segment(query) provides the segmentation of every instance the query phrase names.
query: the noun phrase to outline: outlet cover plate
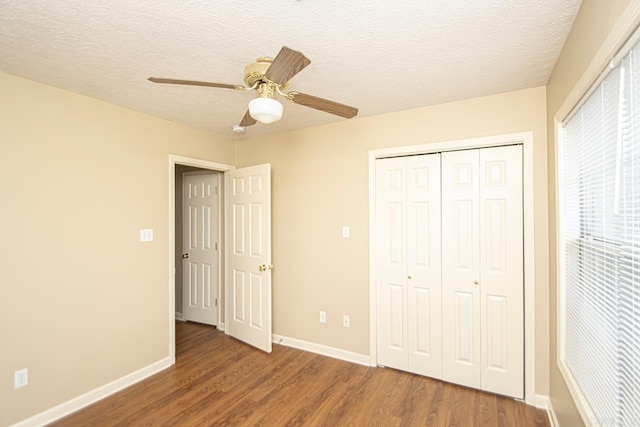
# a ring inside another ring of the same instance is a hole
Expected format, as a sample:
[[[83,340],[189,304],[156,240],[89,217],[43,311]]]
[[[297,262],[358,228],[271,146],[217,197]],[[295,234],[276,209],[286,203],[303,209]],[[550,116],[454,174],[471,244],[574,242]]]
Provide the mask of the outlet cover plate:
[[[343,318],[343,327],[348,328],[350,327],[350,316],[346,315],[344,315]]]
[[[140,242],[152,242],[153,240],[153,229],[140,229]]]
[[[28,370],[29,369],[25,368],[14,372],[14,389],[20,388],[26,386],[28,383]]]

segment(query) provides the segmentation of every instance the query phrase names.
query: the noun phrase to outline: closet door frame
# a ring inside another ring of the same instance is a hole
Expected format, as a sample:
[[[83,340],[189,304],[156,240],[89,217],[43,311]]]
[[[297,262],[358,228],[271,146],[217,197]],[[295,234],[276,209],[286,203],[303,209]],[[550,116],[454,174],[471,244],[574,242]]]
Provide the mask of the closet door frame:
[[[523,148],[523,213],[524,237],[523,241],[524,257],[524,343],[526,351],[524,356],[525,384],[525,402],[530,405],[544,406],[545,402],[539,402],[535,393],[535,357],[536,353],[535,340],[535,310],[534,237],[533,146],[533,132],[525,132],[415,145],[373,150],[369,151],[369,252],[370,308],[370,366],[377,366],[377,286],[376,203],[376,159],[398,156],[435,153],[445,151],[503,146],[517,144],[521,144]]]

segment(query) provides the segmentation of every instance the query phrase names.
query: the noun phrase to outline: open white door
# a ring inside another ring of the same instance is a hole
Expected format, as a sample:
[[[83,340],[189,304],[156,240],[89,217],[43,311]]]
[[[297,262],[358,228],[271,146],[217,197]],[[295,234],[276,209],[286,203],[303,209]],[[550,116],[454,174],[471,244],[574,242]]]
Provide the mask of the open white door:
[[[271,277],[271,209],[270,164],[264,164],[225,172],[225,209],[226,285],[226,333],[264,351],[271,352],[272,344]]]

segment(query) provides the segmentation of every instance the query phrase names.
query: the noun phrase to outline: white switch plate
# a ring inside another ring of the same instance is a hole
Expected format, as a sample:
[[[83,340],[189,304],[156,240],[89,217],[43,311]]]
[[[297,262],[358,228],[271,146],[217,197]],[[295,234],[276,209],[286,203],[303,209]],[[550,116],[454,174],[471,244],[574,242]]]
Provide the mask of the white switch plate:
[[[343,226],[342,229],[342,237],[345,238],[349,238],[350,236],[350,230],[349,226]]]
[[[319,319],[320,323],[326,323],[326,312],[324,311],[320,311]]]
[[[149,242],[153,241],[153,229],[141,229],[140,232],[140,242]]]
[[[28,383],[28,369],[26,368],[14,372],[14,389],[20,388],[26,386]]]

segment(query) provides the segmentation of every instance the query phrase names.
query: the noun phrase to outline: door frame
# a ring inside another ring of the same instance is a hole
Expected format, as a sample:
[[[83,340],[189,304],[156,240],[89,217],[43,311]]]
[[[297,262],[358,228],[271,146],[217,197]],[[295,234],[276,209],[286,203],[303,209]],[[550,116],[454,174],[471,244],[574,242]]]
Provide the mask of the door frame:
[[[525,403],[543,408],[547,404],[535,395],[535,375],[536,350],[535,341],[535,314],[534,229],[534,190],[533,131],[483,137],[370,150],[369,155],[369,280],[370,312],[370,366],[377,366],[377,307],[376,280],[377,276],[376,203],[376,160],[381,158],[423,154],[466,149],[473,149],[518,144],[523,145],[523,240],[524,258],[523,262],[524,272],[524,339]]]
[[[235,166],[182,156],[170,154],[168,165],[169,178],[168,187],[169,201],[168,205],[169,223],[169,261],[168,265],[169,299],[169,356],[171,364],[175,364],[175,355],[176,351],[175,342],[175,274],[176,270],[175,257],[175,211],[176,207],[175,198],[175,165],[181,165],[190,166],[222,173],[236,168]],[[224,322],[221,322],[220,310],[223,306],[221,295],[224,283],[219,283],[218,290],[219,311],[218,316],[218,328],[224,331]],[[221,259],[224,247],[224,243],[221,237],[218,255]],[[221,230],[224,230],[225,221],[223,216],[221,223]],[[223,197],[221,197],[220,211],[223,212]],[[223,264],[220,258],[220,269]],[[220,179],[225,179],[222,175]],[[225,304],[225,314],[226,312],[226,302]]]

